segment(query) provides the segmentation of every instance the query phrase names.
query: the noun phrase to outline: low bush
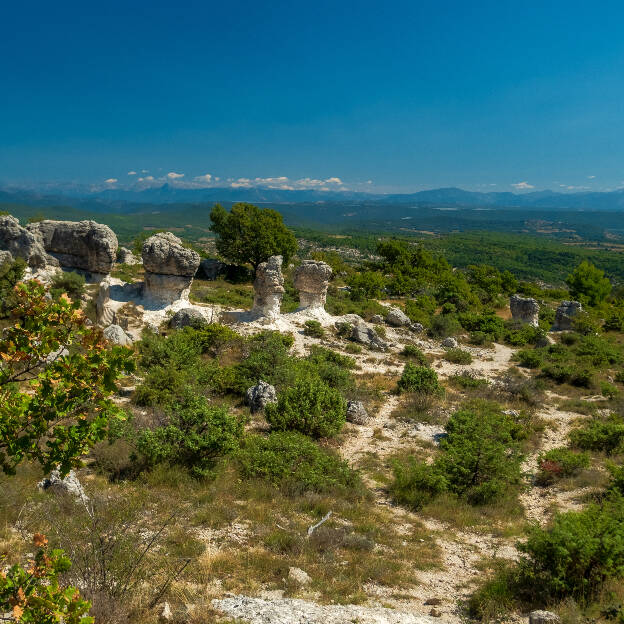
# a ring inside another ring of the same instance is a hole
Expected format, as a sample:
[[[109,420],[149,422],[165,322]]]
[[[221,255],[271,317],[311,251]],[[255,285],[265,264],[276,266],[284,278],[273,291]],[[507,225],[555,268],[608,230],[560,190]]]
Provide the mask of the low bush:
[[[429,363],[423,351],[419,348],[414,345],[408,344],[407,343],[399,354],[400,355],[411,360],[415,362],[421,366],[428,366]]]
[[[579,453],[565,447],[561,447],[552,449],[540,455],[538,459],[539,470],[536,476],[536,484],[544,486],[549,485],[559,478],[569,477],[577,474],[583,469],[589,467],[589,453]]]
[[[305,321],[304,326],[304,334],[310,337],[323,338],[325,335],[325,331],[322,326],[320,322],[312,319]]]
[[[267,437],[255,435],[248,436],[237,455],[241,473],[244,478],[263,478],[291,495],[300,495],[306,492],[329,493],[339,493],[354,496],[362,496],[364,489],[358,475],[342,460],[334,454],[324,450],[306,436],[295,432],[273,432]]]
[[[417,511],[448,489],[448,483],[444,475],[439,470],[411,456],[404,462],[395,462],[393,466],[393,480],[389,489],[395,501]]]
[[[462,326],[455,314],[440,314],[433,317],[428,332],[431,337],[438,338],[443,338],[457,334],[462,331]]]
[[[543,357],[539,351],[528,349],[517,352],[516,357],[520,365],[526,368],[533,369],[540,368],[543,362]]]
[[[23,277],[26,267],[25,260],[18,258],[10,262],[6,262],[0,265],[0,319],[10,315],[17,305],[17,301],[14,292],[14,287]]]
[[[58,271],[51,281],[50,293],[53,298],[58,298],[64,293],[66,294],[74,301],[78,300],[85,293],[85,278],[77,272],[68,272]]]
[[[444,391],[438,380],[438,375],[434,370],[426,366],[419,366],[411,363],[407,363],[404,368],[402,375],[397,384],[399,393],[410,392],[432,395],[441,395]]]
[[[346,401],[340,392],[319,379],[309,378],[302,378],[294,385],[285,389],[279,394],[277,403],[267,405],[265,409],[265,416],[272,428],[277,431],[296,431],[317,438],[336,435],[342,428],[346,419]]]
[[[472,363],[473,359],[472,355],[469,351],[459,348],[451,348],[446,351],[444,355],[444,359],[452,363],[466,365]]]
[[[463,372],[460,374],[449,377],[449,382],[464,389],[472,389],[486,386],[490,383],[488,379],[476,376],[474,373],[467,372]]]
[[[583,426],[570,432],[569,436],[571,444],[580,449],[592,451],[604,452],[608,454],[614,454],[624,451],[624,419],[615,413],[605,417],[594,416],[591,420],[585,422]]]

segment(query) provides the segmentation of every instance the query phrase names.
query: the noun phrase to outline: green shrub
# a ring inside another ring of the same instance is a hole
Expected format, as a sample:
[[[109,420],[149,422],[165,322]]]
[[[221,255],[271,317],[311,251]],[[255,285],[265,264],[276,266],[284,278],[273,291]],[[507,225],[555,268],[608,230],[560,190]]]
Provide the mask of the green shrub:
[[[450,382],[464,389],[472,389],[487,386],[490,382],[485,378],[480,378],[468,372],[461,372],[463,373],[449,377],[449,382]]]
[[[296,431],[314,437],[327,437],[335,435],[342,429],[346,418],[346,402],[341,393],[320,380],[312,378],[302,378],[294,385],[285,389],[279,394],[277,403],[267,405],[265,409],[265,417],[275,431]]]
[[[429,395],[438,395],[443,393],[443,387],[439,384],[437,372],[426,366],[419,366],[411,363],[407,363],[404,368],[402,375],[398,382],[398,389],[400,393],[407,392],[414,392]]]
[[[472,363],[473,359],[472,355],[469,351],[458,348],[451,348],[446,351],[444,355],[444,359],[452,363],[466,365]]]
[[[462,327],[456,315],[452,314],[440,314],[432,317],[431,325],[428,333],[432,337],[442,338],[454,335],[459,333],[462,331]]]
[[[604,271],[597,268],[591,262],[583,261],[566,279],[572,297],[582,302],[593,306],[605,300],[611,291],[611,283],[604,275]]]
[[[3,318],[11,314],[12,310],[16,307],[17,303],[14,291],[14,287],[23,277],[26,267],[25,260],[18,258],[11,262],[6,262],[0,266],[0,318]]]
[[[430,465],[418,460],[411,456],[404,462],[394,462],[393,471],[394,478],[390,486],[390,491],[395,501],[417,511],[430,502],[439,495],[447,490],[448,484],[443,474]]]
[[[315,320],[310,319],[305,321],[304,326],[304,334],[311,337],[324,338],[325,332],[320,322]]]
[[[237,449],[243,433],[243,423],[238,417],[230,414],[226,408],[211,406],[204,397],[187,394],[182,402],[175,405],[168,415],[169,419],[167,424],[151,430],[140,430],[134,435],[133,443],[145,467],[151,468],[158,464],[180,465],[188,469],[194,476],[201,477],[210,475],[217,458],[231,453]]]
[[[579,453],[565,447],[561,447],[552,449],[540,455],[538,459],[539,472],[536,476],[536,482],[540,485],[551,485],[556,479],[573,476],[589,465],[589,457],[588,453]]]
[[[498,341],[502,339],[505,331],[504,320],[492,313],[484,314],[476,314],[471,312],[467,312],[460,315],[459,319],[463,328],[472,333],[479,332],[487,336],[490,341]]]
[[[262,478],[292,495],[299,495],[306,492],[329,493],[340,493],[355,496],[362,495],[364,490],[358,475],[342,460],[332,453],[323,450],[314,442],[302,434],[294,432],[273,432],[267,438],[256,435],[248,436],[237,455],[241,473],[244,478]]]
[[[400,355],[414,361],[421,366],[428,366],[429,363],[423,351],[419,348],[414,345],[408,344],[407,343],[399,354]]]
[[[528,368],[533,369],[539,368],[543,362],[543,358],[540,352],[535,350],[521,350],[516,354],[516,358],[517,358],[521,366]]]
[[[611,384],[604,381],[600,383],[601,394],[606,397],[610,399],[616,398],[620,393],[618,388]]]
[[[619,416],[614,413],[607,417],[594,417],[590,420],[585,422],[583,426],[570,432],[569,437],[572,445],[578,448],[585,450],[604,452],[608,454],[618,453],[624,451],[624,420]]]
[[[353,330],[353,325],[347,322],[340,322],[336,324],[336,331],[338,336],[344,338],[350,338]]]
[[[66,272],[58,271],[51,282],[50,292],[53,298],[58,298],[64,293],[68,295],[74,301],[78,300],[85,293],[85,277],[76,272]]]
[[[546,335],[543,329],[526,324],[523,324],[519,326],[512,324],[511,326],[506,328],[504,335],[504,341],[511,346],[524,346],[528,344],[536,344]]]

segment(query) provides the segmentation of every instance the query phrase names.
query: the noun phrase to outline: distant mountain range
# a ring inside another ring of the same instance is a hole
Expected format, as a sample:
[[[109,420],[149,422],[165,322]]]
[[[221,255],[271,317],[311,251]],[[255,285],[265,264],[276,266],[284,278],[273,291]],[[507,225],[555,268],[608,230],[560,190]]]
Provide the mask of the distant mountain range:
[[[218,188],[186,189],[167,184],[142,190],[110,189],[95,192],[81,191],[70,191],[56,192],[50,189],[43,192],[0,187],[0,203],[17,203],[30,205],[53,206],[61,205],[98,211],[126,212],[136,210],[142,204],[163,205],[167,204],[223,202],[227,203],[243,201],[262,204],[281,204],[343,202],[347,204],[383,204],[408,205],[417,207],[500,208],[624,211],[624,189],[608,192],[592,192],[562,193],[547,191],[521,193],[503,192],[476,192],[455,188],[442,188],[407,194],[375,194],[346,191],[288,190],[258,187],[248,188]]]

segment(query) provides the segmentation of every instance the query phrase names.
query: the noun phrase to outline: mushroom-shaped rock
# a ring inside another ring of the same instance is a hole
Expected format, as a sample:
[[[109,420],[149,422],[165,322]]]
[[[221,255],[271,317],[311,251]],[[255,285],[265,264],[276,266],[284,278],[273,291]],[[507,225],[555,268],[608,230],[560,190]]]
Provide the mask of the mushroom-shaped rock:
[[[79,269],[97,274],[109,274],[116,260],[118,242],[115,234],[108,226],[88,220],[78,222],[45,220],[30,224],[26,227],[42,244],[46,252],[56,258],[61,266]]]
[[[396,307],[391,307],[386,315],[385,319],[386,323],[392,326],[397,327],[409,326],[411,324],[411,320],[409,318],[400,308]]]
[[[573,318],[583,311],[581,303],[574,301],[569,301],[562,301],[556,311],[554,323],[550,330],[555,331],[560,331],[572,329]]]
[[[539,303],[533,298],[523,298],[516,294],[510,297],[510,308],[513,320],[537,327],[539,318]]]
[[[325,304],[328,285],[332,274],[332,268],[326,263],[321,261],[305,260],[295,269],[294,282],[294,286],[299,291],[300,309],[317,308],[323,308]]]
[[[51,472],[50,476],[44,479],[38,483],[38,488],[44,491],[49,491],[55,493],[67,494],[77,499],[84,501],[89,501],[85,493],[81,484],[73,470],[70,470],[68,474],[63,478],[61,478],[60,471],[56,469]]]
[[[276,318],[279,316],[281,303],[285,290],[283,285],[284,281],[281,269],[282,265],[282,256],[271,256],[267,261],[259,264],[256,270],[256,277],[254,283],[254,302],[251,314],[257,317]]]
[[[177,311],[170,320],[170,326],[175,329],[180,329],[187,327],[200,328],[208,324],[208,321],[201,311],[194,308],[184,308]]]
[[[120,325],[112,324],[103,330],[103,336],[110,342],[117,345],[125,346],[129,346],[133,344],[133,340],[132,336],[125,331]]]
[[[43,267],[47,264],[54,264],[58,265],[58,262],[48,256],[42,244],[31,231],[21,226],[15,217],[8,215],[0,216],[0,250],[8,252],[15,258],[22,258],[30,267],[37,268]]]
[[[200,256],[194,251],[184,247],[181,240],[170,232],[154,234],[144,242],[142,249],[142,258],[145,271],[145,297],[164,304],[170,304],[177,300],[188,298],[191,283],[200,262]]]
[[[247,390],[246,395],[247,403],[250,407],[252,413],[263,410],[268,403],[277,403],[277,397],[275,387],[263,381],[259,381],[257,385],[251,387]]]
[[[346,420],[351,423],[359,425],[365,425],[369,420],[369,416],[362,402],[360,401],[348,401],[347,405]]]

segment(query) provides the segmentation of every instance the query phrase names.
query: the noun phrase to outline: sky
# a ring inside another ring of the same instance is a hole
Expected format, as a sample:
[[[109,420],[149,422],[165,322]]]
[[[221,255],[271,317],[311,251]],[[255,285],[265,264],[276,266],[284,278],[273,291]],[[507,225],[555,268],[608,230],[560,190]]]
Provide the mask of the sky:
[[[253,186],[405,192],[447,186],[486,191],[609,190],[624,186],[624,2],[531,1],[375,1],[188,1],[26,2],[3,3],[0,43],[0,185],[81,184],[108,187],[161,185],[164,181],[181,186]]]

